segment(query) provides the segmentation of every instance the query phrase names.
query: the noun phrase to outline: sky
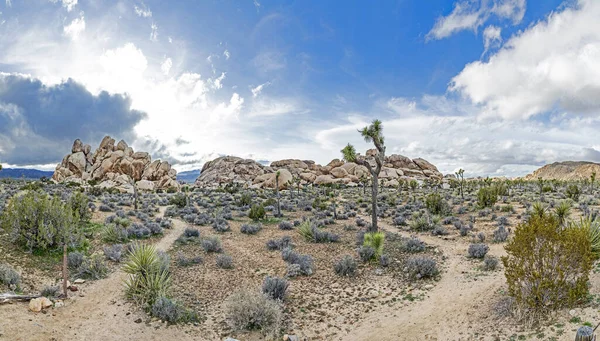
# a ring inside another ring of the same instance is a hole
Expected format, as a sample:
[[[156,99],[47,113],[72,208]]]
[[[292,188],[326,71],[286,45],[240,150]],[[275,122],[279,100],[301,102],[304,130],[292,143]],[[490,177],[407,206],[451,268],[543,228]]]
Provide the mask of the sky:
[[[0,0],[0,162],[6,167],[32,167],[52,170],[69,151],[76,137],[96,148],[104,135],[125,140],[137,150],[148,151],[155,157],[171,162],[178,171],[202,168],[202,164],[223,154],[259,160],[308,159],[324,164],[341,156],[340,150],[350,142],[362,153],[371,147],[356,132],[376,118],[382,120],[388,153],[429,160],[444,174],[463,168],[468,176],[522,176],[545,164],[565,160],[600,161],[600,143],[596,139],[600,126],[600,18],[600,0],[439,0],[355,1],[208,0],[202,1]]]

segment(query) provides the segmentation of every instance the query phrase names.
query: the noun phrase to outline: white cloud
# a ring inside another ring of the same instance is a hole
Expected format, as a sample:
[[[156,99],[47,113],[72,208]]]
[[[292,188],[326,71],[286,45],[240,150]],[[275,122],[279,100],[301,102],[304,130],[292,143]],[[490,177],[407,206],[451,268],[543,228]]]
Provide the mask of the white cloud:
[[[7,7],[11,7],[12,5],[12,1],[10,0],[6,0],[6,5]]]
[[[300,113],[306,112],[294,100],[290,99],[284,99],[280,98],[276,99],[272,98],[264,98],[266,99],[255,100],[253,103],[248,115],[251,117],[279,116],[285,115],[289,114]]]
[[[209,79],[209,83],[210,83],[212,88],[216,90],[221,89],[222,87],[222,83],[225,78],[226,75],[223,71],[220,76],[214,79]]]
[[[169,75],[169,73],[172,67],[172,62],[171,58],[166,58],[161,65],[161,71],[162,71],[164,75]]]
[[[223,54],[225,57],[227,61],[230,57],[231,56],[229,51],[227,50],[226,49],[223,53]]]
[[[484,49],[483,56],[488,52],[490,48],[496,47],[500,45],[502,41],[501,31],[503,30],[499,27],[493,25],[489,25],[491,26],[486,27],[483,33],[484,43]]]
[[[158,26],[154,23],[151,24],[151,29],[150,40],[156,42],[158,39]]]
[[[68,12],[72,11],[77,4],[78,4],[78,0],[49,0],[53,3],[58,3],[59,1],[62,3],[62,7],[67,9]],[[11,1],[9,0],[7,0],[7,3]]]
[[[253,3],[257,10],[258,11],[261,5],[257,0],[253,0]]]
[[[71,23],[63,28],[63,33],[71,39],[75,41],[76,40],[78,40],[80,35],[85,31],[86,25],[84,17],[82,15],[82,17],[74,19]]]
[[[270,85],[271,84],[270,82],[266,82],[266,83],[261,84],[255,87],[256,88],[251,88],[251,91],[254,98],[255,98],[261,93],[264,88],[265,87]]]
[[[484,116],[498,116],[509,119],[524,119],[550,111],[566,111],[572,114],[583,113],[600,113],[600,63],[600,20],[600,2],[592,0],[581,0],[573,7],[568,7],[559,12],[551,13],[547,19],[536,24],[510,38],[501,49],[491,56],[488,62],[478,61],[467,65],[452,81],[450,89],[456,91],[483,108]]]
[[[144,5],[142,6],[144,7],[139,7],[136,5],[135,4],[134,9],[136,14],[140,17],[142,17],[147,18],[152,17],[152,11]]]
[[[427,39],[442,39],[464,30],[472,30],[476,32],[490,17],[495,16],[500,19],[506,19],[511,20],[513,24],[517,24],[521,22],[524,16],[526,7],[526,0],[460,0],[455,3],[453,11],[449,15],[440,17],[436,21],[435,25],[427,35]]]

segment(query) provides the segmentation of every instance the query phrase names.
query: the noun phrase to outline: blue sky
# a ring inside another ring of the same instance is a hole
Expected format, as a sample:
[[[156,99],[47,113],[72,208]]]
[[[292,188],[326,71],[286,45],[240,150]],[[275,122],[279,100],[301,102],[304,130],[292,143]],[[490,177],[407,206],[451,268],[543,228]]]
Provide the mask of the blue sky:
[[[226,154],[265,160],[289,158],[312,159],[323,164],[340,155],[339,150],[350,141],[361,151],[369,148],[355,131],[377,117],[383,120],[389,153],[425,158],[447,173],[463,167],[469,175],[524,175],[543,164],[563,160],[600,160],[600,145],[593,139],[600,124],[600,24],[595,20],[600,14],[600,3],[592,0],[566,1],[497,0],[419,1],[203,1],[5,0],[0,5],[0,145],[0,160],[7,166],[32,166],[51,169],[70,149],[71,141],[78,137],[95,147],[105,133],[126,140],[135,147],[172,162],[179,171],[200,168],[205,161]]]

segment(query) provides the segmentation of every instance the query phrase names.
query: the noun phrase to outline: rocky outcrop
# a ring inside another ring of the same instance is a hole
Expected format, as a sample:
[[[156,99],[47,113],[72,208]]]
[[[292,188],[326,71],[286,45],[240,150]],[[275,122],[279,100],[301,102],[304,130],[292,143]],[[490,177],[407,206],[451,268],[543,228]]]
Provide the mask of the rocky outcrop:
[[[91,152],[91,146],[78,139],[74,141],[71,153],[63,158],[62,162],[57,166],[52,178],[56,182],[74,182],[84,184],[91,180],[98,182],[100,187],[107,188],[115,187],[124,192],[133,192],[133,183],[141,190],[149,190],[181,187],[176,180],[177,171],[171,168],[170,164],[159,160],[151,161],[151,156],[145,152],[136,152],[122,140],[115,145],[115,140],[109,136],[105,136],[95,152]]]
[[[591,162],[581,161],[565,161],[563,162],[557,162],[543,166],[525,177],[526,180],[536,180],[540,177],[545,180],[577,180],[590,179],[590,176],[595,172],[600,179],[600,164]]]
[[[319,185],[334,184],[345,184],[349,186],[355,186],[363,179],[369,179],[370,175],[366,167],[352,163],[347,163],[338,159],[334,159],[325,166],[321,166],[310,160],[286,159],[272,162],[269,166],[264,166],[253,160],[229,156],[218,158],[205,164],[195,184],[197,187],[214,188],[229,183],[236,183],[254,188],[275,188],[275,173],[280,170],[280,178],[279,185],[280,189],[288,187],[294,183],[294,179],[298,179],[302,185],[311,184]],[[401,155],[394,154],[385,158],[385,164],[379,176],[385,186],[397,186],[401,180],[410,179],[416,179],[423,180],[429,178],[440,180],[444,177],[434,165],[424,159],[418,158],[413,160]],[[373,155],[373,150],[369,150],[366,155]]]

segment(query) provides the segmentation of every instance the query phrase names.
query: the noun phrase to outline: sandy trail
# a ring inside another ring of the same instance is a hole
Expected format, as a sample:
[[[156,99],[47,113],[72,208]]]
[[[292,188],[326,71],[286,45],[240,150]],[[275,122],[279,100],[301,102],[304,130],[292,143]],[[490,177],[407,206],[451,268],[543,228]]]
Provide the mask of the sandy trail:
[[[472,328],[475,317],[478,313],[478,306],[485,306],[488,298],[502,286],[504,277],[499,271],[483,276],[474,276],[480,271],[474,270],[478,264],[466,258],[468,245],[459,242],[428,235],[419,235],[419,238],[429,245],[438,248],[446,257],[441,280],[429,291],[423,300],[415,302],[407,307],[400,310],[387,307],[379,309],[366,318],[351,332],[339,339],[356,341],[371,340],[469,340],[473,333]],[[503,245],[491,244],[489,254],[497,256],[504,255]],[[387,231],[400,234],[406,237],[410,234],[389,226],[384,223],[380,223],[382,228]],[[479,309],[480,312],[488,309]]]
[[[50,310],[45,314],[40,313],[35,314],[28,311],[25,304],[17,303],[0,307],[0,339],[29,341],[37,340],[137,340],[192,339],[191,332],[193,328],[184,326],[175,326],[156,328],[135,321],[139,319],[146,321],[147,317],[143,312],[127,303],[123,296],[123,284],[126,274],[118,270],[104,279],[81,285],[79,293],[74,294],[64,307]],[[154,244],[158,250],[167,251],[188,225],[178,219],[172,219],[173,227],[165,231],[164,236]],[[196,335],[193,340],[200,340]]]

